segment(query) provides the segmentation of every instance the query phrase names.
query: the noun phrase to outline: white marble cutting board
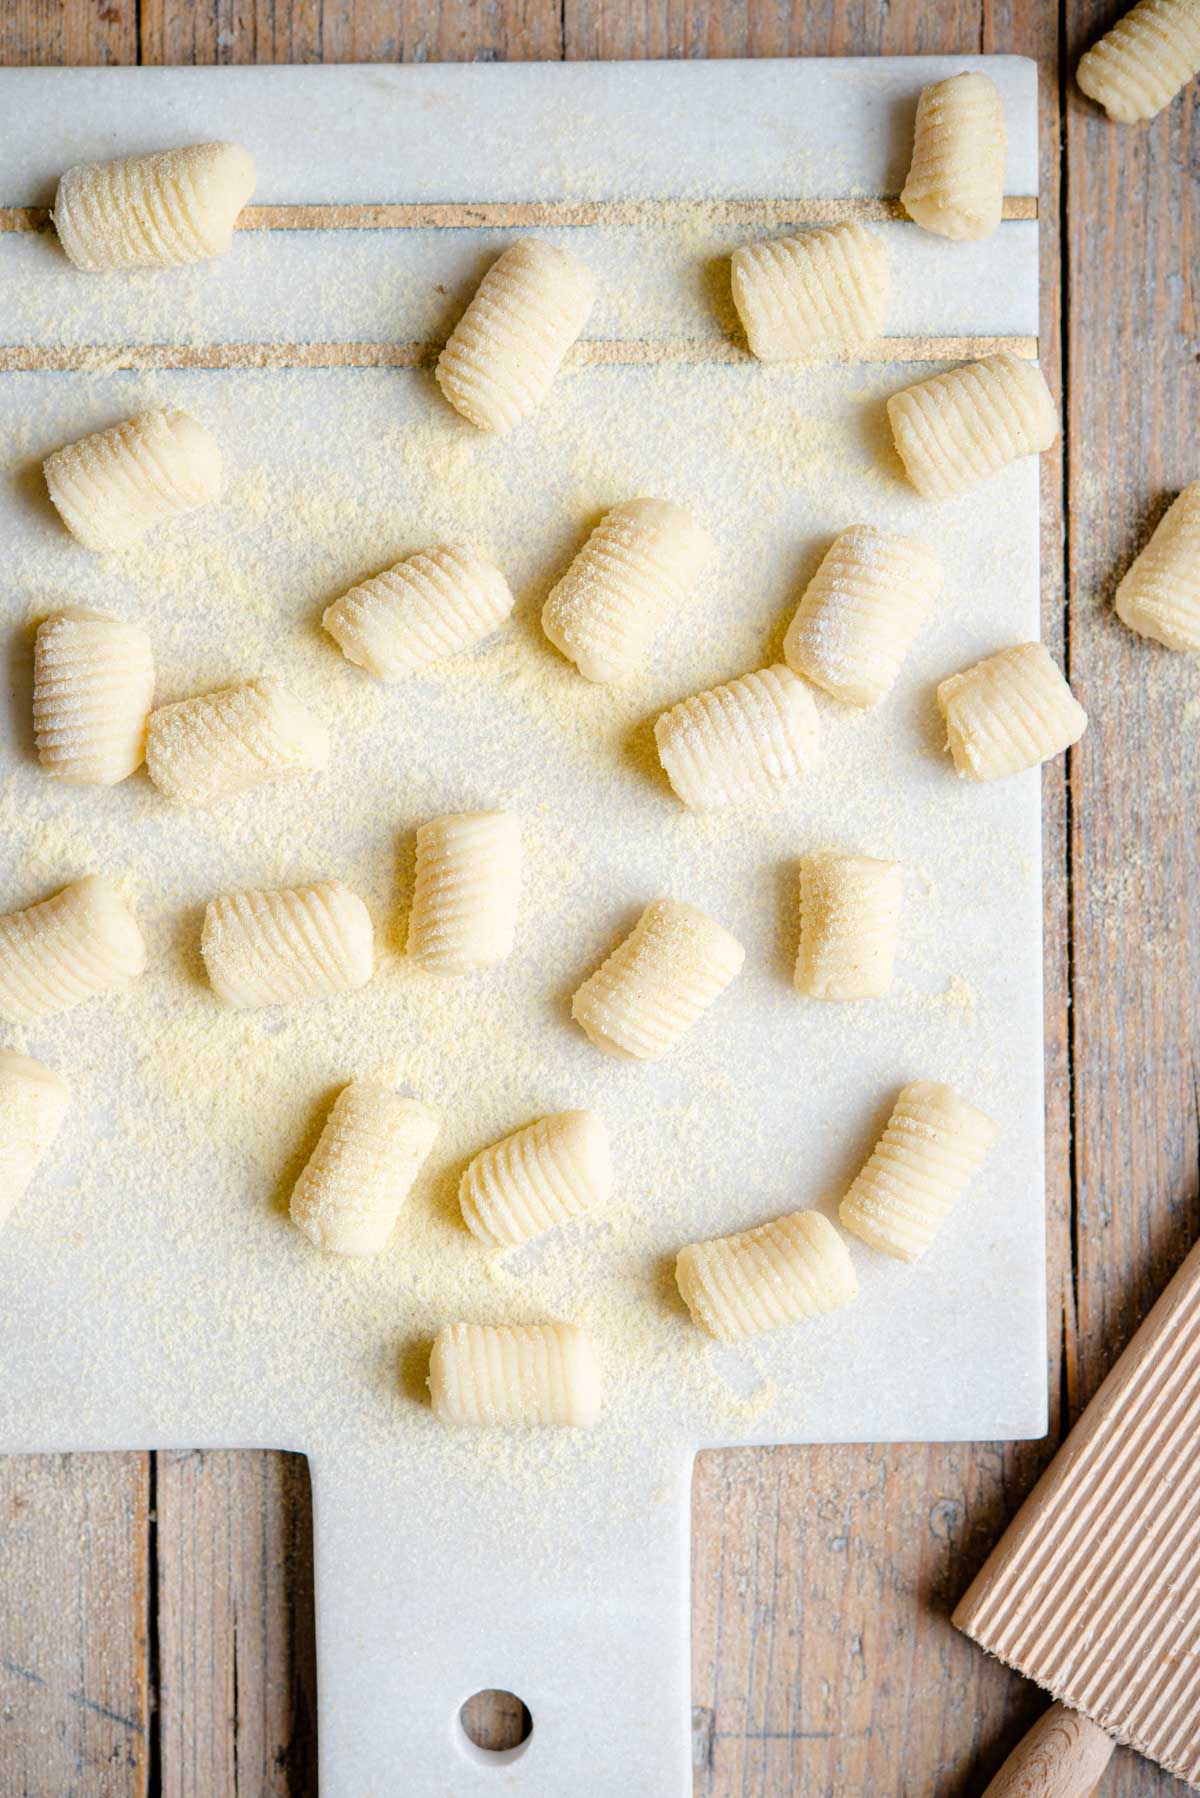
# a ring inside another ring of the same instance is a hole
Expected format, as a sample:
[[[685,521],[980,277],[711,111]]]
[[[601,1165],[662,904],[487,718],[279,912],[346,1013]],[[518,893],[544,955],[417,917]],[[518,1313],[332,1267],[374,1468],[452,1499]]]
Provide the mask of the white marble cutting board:
[[[72,1079],[77,1099],[65,1137],[0,1240],[0,1451],[258,1445],[308,1451],[314,1484],[322,1798],[511,1792],[546,1798],[663,1798],[688,1791],[688,1498],[692,1452],[705,1443],[1032,1437],[1045,1429],[1040,824],[1037,773],[983,789],[956,782],[942,753],[931,692],[941,676],[1039,629],[1037,467],[1025,462],[956,504],[926,506],[901,481],[880,424],[885,396],[929,369],[886,362],[806,373],[732,364],[582,367],[560,380],[547,407],[506,443],[485,442],[447,411],[425,369],[156,370],[118,367],[139,344],[422,342],[444,330],[510,229],[242,233],[222,263],[155,276],[89,278],[70,270],[51,235],[0,233],[0,345],[91,346],[87,369],[0,374],[4,623],[12,700],[0,720],[0,910],[28,903],[92,866],[127,878],[151,942],[151,969],[129,994],[10,1036]],[[1006,102],[1010,195],[1036,194],[1036,68],[1025,60],[970,58],[749,63],[0,72],[0,207],[44,206],[69,162],[217,136],[242,140],[259,163],[258,204],[687,199],[695,212],[550,232],[593,264],[602,287],[589,338],[722,343],[728,327],[723,257],[740,236],[707,201],[894,196],[902,183],[918,89],[963,67],[986,67]],[[636,746],[663,704],[778,653],[780,629],[831,534],[862,517],[926,535],[943,548],[947,593],[886,707],[857,722],[823,700],[824,769],[778,813],[718,824],[685,817]],[[55,787],[30,760],[29,622],[70,598],[144,618],[154,635],[165,697],[271,668],[332,720],[336,747],[328,775],[201,822],[170,810],[140,774],[111,794]],[[664,1270],[681,1242],[838,1197],[904,1079],[951,1078],[998,1118],[998,1149],[921,1267],[907,1270],[853,1245],[862,1293],[855,1308],[731,1355],[704,1344],[672,1301]],[[722,563],[628,700],[587,689],[537,638],[537,601],[604,504],[656,489],[694,505],[721,540]],[[323,1103],[383,1043],[447,1116],[443,1142],[388,1255],[369,1268],[329,1266],[291,1232],[279,1200]],[[359,887],[375,915],[382,955],[373,987],[301,1016],[222,1014],[195,970],[199,906],[218,890],[338,873]],[[226,502],[122,561],[92,559],[56,525],[35,470],[49,448],[163,398],[188,405],[217,432],[231,467]],[[312,622],[337,590],[461,524],[485,535],[520,595],[516,622],[466,666],[384,692],[345,665]],[[453,995],[407,970],[397,948],[397,847],[425,815],[493,802],[521,811],[531,872],[520,948],[505,969]],[[440,1321],[575,1314],[594,1331],[606,1366],[607,1412],[587,1437],[448,1441],[421,1400],[422,1353]],[[610,1065],[571,1026],[562,1000],[647,899],[667,890],[705,905],[747,944],[747,972],[677,1055],[656,1069]],[[622,1192],[614,1212],[493,1268],[452,1220],[454,1178],[472,1150],[547,1109],[593,1102],[611,1123]],[[834,840],[906,861],[906,938],[897,993],[869,1009],[819,1008],[789,989],[795,855]],[[1037,332],[1037,224],[1008,221],[985,245],[946,245],[899,221],[880,225],[892,258],[894,336],[1028,336]],[[533,1735],[499,1767],[461,1735],[461,1701],[489,1685],[514,1690],[532,1710]]]

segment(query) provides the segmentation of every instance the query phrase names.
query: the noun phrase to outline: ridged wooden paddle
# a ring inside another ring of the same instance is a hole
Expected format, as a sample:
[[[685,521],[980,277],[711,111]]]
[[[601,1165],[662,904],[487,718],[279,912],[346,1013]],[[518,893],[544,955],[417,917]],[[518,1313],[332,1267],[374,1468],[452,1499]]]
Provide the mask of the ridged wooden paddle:
[[[985,1649],[1049,1690],[1058,1701],[1006,1761],[984,1798],[1081,1798],[1094,1789],[1117,1741],[1134,1747],[1194,1786],[1200,1784],[1200,1243],[1196,1244],[1149,1314],[955,1610],[952,1621]]]

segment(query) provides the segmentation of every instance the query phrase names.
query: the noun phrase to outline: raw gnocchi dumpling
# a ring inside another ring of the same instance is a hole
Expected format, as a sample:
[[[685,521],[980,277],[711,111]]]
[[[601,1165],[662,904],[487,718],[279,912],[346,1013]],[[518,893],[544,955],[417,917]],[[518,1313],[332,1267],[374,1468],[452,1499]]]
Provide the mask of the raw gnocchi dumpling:
[[[463,1175],[458,1198],[467,1228],[490,1247],[517,1246],[609,1199],[612,1189],[612,1170],[608,1134],[602,1118],[594,1110],[582,1109],[549,1115],[490,1146],[474,1158]]]
[[[294,1187],[290,1202],[290,1218],[318,1249],[348,1255],[373,1255],[385,1248],[419,1171],[427,1157],[439,1129],[439,1115],[428,1106],[367,1078],[346,1085],[335,1100],[316,1147]]]
[[[936,697],[947,728],[948,746],[958,775],[980,781],[996,779],[1036,767],[1081,740],[1089,719],[1043,644],[1034,641],[1006,649],[941,682]]]
[[[887,255],[881,239],[858,222],[846,222],[791,238],[739,247],[732,256],[732,295],[752,352],[761,361],[826,360],[845,355],[880,336],[891,291]]]
[[[898,940],[902,889],[901,864],[870,857],[820,853],[803,858],[800,873],[800,942],[795,971],[795,986],[809,997],[829,1001],[851,1001],[880,996],[891,988]]]
[[[594,301],[594,282],[589,268],[568,252],[537,239],[525,239],[509,247],[489,270],[442,351],[436,367],[436,380],[451,405],[479,429],[505,435],[541,403],[584,324]]]
[[[842,1226],[875,1249],[914,1264],[924,1255],[942,1222],[989,1153],[997,1130],[991,1119],[945,1084],[921,1081],[903,1087],[882,1136],[841,1202],[839,1213]]]
[[[150,639],[139,626],[87,608],[68,608],[43,622],[37,631],[34,660],[33,724],[39,761],[48,772],[67,782],[113,786],[135,771],[143,760],[147,718],[152,704],[155,674]]]
[[[254,890],[221,896],[207,905],[201,936],[201,952],[213,990],[224,1003],[236,1009],[250,1009],[279,1003],[315,999],[365,986],[373,971],[373,932],[369,914],[359,897],[340,881],[326,881],[288,889]]]
[[[275,679],[262,678],[157,708],[150,716],[145,744],[148,774],[162,793],[181,805],[204,806],[290,775],[313,772],[325,768],[329,753],[329,730]]]
[[[617,1057],[656,1061],[668,1053],[738,975],[744,962],[744,949],[730,933],[693,905],[664,898],[648,905],[629,935],[579,988],[572,1001],[572,1015],[594,1045]]]
[[[942,586],[942,564],[936,552],[920,541],[860,524],[841,533],[829,549],[804,593],[783,643],[787,664],[844,703],[862,707],[874,705],[890,692],[915,636],[929,614]]]
[[[43,465],[50,496],[68,529],[87,548],[100,552],[123,551],[138,542],[153,525],[211,502],[219,495],[223,460],[214,438],[194,417],[177,407],[143,412],[123,423],[92,434],[51,454]]]
[[[1184,489],[1175,499],[1119,585],[1116,596],[1116,612],[1123,622],[1133,630],[1174,650],[1200,650],[1200,481]]]
[[[520,886],[521,864],[520,820],[513,814],[495,811],[446,815],[421,825],[416,834],[416,872],[407,943],[409,955],[432,972],[457,975],[492,967],[507,958],[514,944]]]
[[[1084,93],[1104,107],[1110,119],[1120,123],[1147,121],[1157,115],[1200,70],[1200,0],[1141,0],[1080,58],[1076,80]]]
[[[1038,365],[1005,352],[929,378],[891,397],[886,405],[896,448],[912,486],[926,499],[943,499],[965,493],[1015,460],[1047,450],[1058,436],[1059,418],[1049,390]]]
[[[394,682],[474,647],[492,633],[512,612],[515,599],[503,575],[487,558],[468,546],[444,546],[408,557],[381,574],[349,590],[323,613],[323,625],[349,660],[383,681]]]
[[[69,1087],[53,1070],[15,1051],[0,1048],[0,1228],[28,1189],[38,1166],[58,1135],[70,1102]]]
[[[60,179],[53,210],[54,225],[66,254],[77,269],[92,271],[179,265],[212,258],[228,250],[238,215],[253,193],[257,176],[251,153],[235,143],[210,142],[144,155],[73,166]]]
[[[603,683],[624,679],[638,667],[645,651],[664,618],[682,603],[716,550],[711,536],[684,508],[661,499],[641,498],[618,504],[605,515],[549,595],[542,613],[543,630],[550,641],[590,681]]]
[[[954,240],[977,240],[992,235],[1002,220],[1007,140],[1003,105],[994,83],[981,72],[966,72],[923,88],[918,101],[912,160],[900,201],[911,218],[929,232]]]
[[[800,1210],[748,1230],[686,1246],[677,1257],[675,1280],[694,1322],[719,1341],[732,1342],[807,1318],[825,1314],[853,1302],[859,1289],[847,1246],[826,1216],[814,1210]]]
[[[757,798],[775,798],[815,765],[820,727],[815,707],[807,688],[787,666],[775,665],[682,701],[660,716],[654,727],[660,761],[678,798],[692,810],[706,811]]]
[[[526,1326],[510,1324],[490,1326],[461,1323],[446,1326],[435,1339],[430,1360],[429,1384],[434,1413],[441,1423],[457,1426],[512,1427],[526,1428],[544,1426],[591,1427],[599,1414],[602,1392],[599,1366],[590,1341],[575,1325],[560,1323]]]
[[[116,886],[104,876],[91,875],[69,884],[56,894],[25,909],[0,917],[0,1016],[12,1023],[24,1023],[63,1012],[101,993],[123,987],[144,971],[146,950],[135,917]]]

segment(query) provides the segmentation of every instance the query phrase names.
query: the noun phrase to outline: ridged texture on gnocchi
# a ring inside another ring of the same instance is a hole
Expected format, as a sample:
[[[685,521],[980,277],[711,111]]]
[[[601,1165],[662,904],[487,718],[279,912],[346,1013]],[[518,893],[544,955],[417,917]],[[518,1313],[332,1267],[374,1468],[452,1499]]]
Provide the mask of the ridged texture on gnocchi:
[[[489,1246],[504,1247],[519,1245],[607,1200],[613,1188],[608,1134],[602,1118],[593,1110],[574,1110],[546,1116],[487,1148],[474,1158],[463,1175],[459,1195],[463,1219],[474,1234]]]
[[[947,727],[948,746],[958,775],[980,781],[993,780],[1035,767],[1079,741],[1087,728],[1087,716],[1043,644],[1034,641],[1000,651],[940,683],[936,697]]]
[[[795,971],[795,987],[810,997],[830,1001],[850,1001],[880,996],[891,988],[898,937],[902,888],[900,863],[873,858],[822,853],[803,858],[800,874],[800,942]]]
[[[85,608],[69,608],[46,620],[37,631],[34,661],[33,723],[40,765],[64,781],[109,786],[126,779],[143,761],[147,718],[152,704],[155,674],[150,639],[139,626]]]
[[[170,799],[184,805],[203,806],[292,774],[313,772],[325,768],[329,753],[329,730],[274,679],[262,678],[158,708],[150,716],[146,741],[147,770],[155,785]]]
[[[1174,650],[1200,650],[1200,481],[1184,489],[1175,499],[1119,585],[1116,596],[1116,614],[1133,630]]]
[[[536,239],[523,239],[506,250],[488,272],[439,356],[435,375],[445,397],[470,423],[485,431],[506,434],[543,401],[567,353],[582,329],[594,300],[594,282],[590,270],[570,253]]]
[[[702,811],[778,794],[813,767],[818,752],[819,724],[816,709],[807,687],[784,665],[775,665],[680,702],[656,720],[655,735],[660,761],[677,796],[690,809]]]
[[[1001,223],[1007,148],[1007,133],[1002,102],[993,81],[980,72],[965,72],[922,89],[918,102],[912,160],[900,201],[911,218],[929,232],[954,240],[977,240],[991,235]]]
[[[373,929],[363,901],[340,881],[329,881],[288,889],[254,890],[221,896],[207,905],[201,936],[201,953],[214,991],[223,1002],[238,1010],[279,1003],[315,999],[365,986],[373,970]]]
[[[53,1070],[13,1050],[0,1049],[0,1228],[4,1224],[30,1185],[38,1166],[58,1135],[70,1102],[69,1087]]]
[[[883,1134],[839,1206],[842,1226],[872,1247],[909,1263],[918,1261],[927,1250],[941,1224],[989,1152],[997,1130],[991,1119],[944,1084],[922,1081],[903,1087]]]
[[[1200,70],[1200,0],[1141,0],[1080,58],[1076,77],[1081,90],[1103,107],[1111,119],[1124,124],[1148,120],[1158,114]]]
[[[503,575],[487,558],[466,546],[444,546],[409,557],[377,576],[349,590],[323,613],[323,625],[348,659],[383,681],[398,681],[437,662],[466,651],[485,639],[511,614],[515,599]]]
[[[891,690],[910,647],[942,588],[942,566],[937,553],[920,541],[860,524],[841,533],[827,552],[805,592],[783,642],[787,664],[847,705],[873,706]]]
[[[845,1306],[857,1297],[858,1286],[849,1251],[833,1225],[817,1210],[800,1210],[746,1231],[685,1246],[677,1256],[676,1281],[694,1322],[720,1341],[732,1342]]]
[[[115,885],[105,877],[92,875],[71,883],[50,898],[0,918],[0,1016],[12,1023],[23,1023],[61,1013],[105,991],[123,987],[146,968],[145,946],[134,916]]]
[[[171,408],[141,413],[119,425],[95,433],[63,447],[45,460],[44,471],[50,496],[68,529],[87,548],[100,552],[123,551],[138,542],[153,525],[213,501],[220,491],[222,468],[221,453],[209,432],[185,411]]]
[[[925,498],[941,499],[967,492],[1015,460],[1047,450],[1059,434],[1058,414],[1039,366],[1004,352],[929,378],[893,396],[886,405],[896,448],[912,486]]]
[[[515,815],[503,812],[451,814],[425,823],[416,832],[416,872],[408,935],[408,954],[432,972],[457,975],[490,967],[506,959],[513,946],[520,889],[521,861],[520,821]]]
[[[218,256],[229,249],[237,216],[253,194],[257,173],[250,153],[235,143],[209,142],[156,153],[71,167],[60,179],[53,210],[54,223],[67,257],[80,270],[95,271],[185,264]]]
[[[367,1078],[347,1084],[335,1100],[316,1147],[291,1193],[290,1218],[318,1249],[348,1255],[371,1255],[385,1249],[403,1205],[439,1131],[439,1115],[429,1107]]]
[[[529,1326],[511,1325],[490,1326],[461,1323],[447,1326],[435,1338],[430,1363],[429,1383],[434,1413],[441,1422],[452,1426],[521,1427],[555,1426],[590,1427],[599,1415],[602,1391],[599,1367],[589,1339],[575,1326],[562,1323]]]
[[[546,637],[588,679],[598,683],[621,680],[635,670],[664,617],[681,604],[716,550],[711,537],[684,508],[660,499],[640,498],[617,505],[604,516],[548,597],[541,616]]]
[[[730,933],[693,905],[664,898],[648,905],[630,934],[577,990],[572,1003],[572,1015],[595,1046],[619,1057],[655,1061],[667,1054],[741,971],[745,950]]]
[[[831,359],[847,354],[880,336],[891,291],[887,255],[881,239],[858,222],[846,222],[791,238],[739,247],[732,256],[732,295],[753,355],[766,361]]]

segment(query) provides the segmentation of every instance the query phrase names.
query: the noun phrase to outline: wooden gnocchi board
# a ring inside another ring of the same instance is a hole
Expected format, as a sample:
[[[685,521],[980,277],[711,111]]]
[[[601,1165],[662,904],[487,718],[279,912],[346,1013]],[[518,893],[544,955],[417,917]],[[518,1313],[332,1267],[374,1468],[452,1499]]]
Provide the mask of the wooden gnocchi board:
[[[93,868],[126,880],[149,937],[151,969],[130,993],[9,1037],[64,1071],[77,1095],[65,1138],[0,1240],[0,1450],[261,1445],[309,1452],[315,1503],[322,1793],[681,1794],[688,1790],[688,1495],[692,1452],[704,1443],[1031,1437],[1045,1429],[1039,776],[974,789],[952,777],[932,697],[941,676],[1039,629],[1037,467],[1026,461],[963,502],[926,506],[903,484],[883,426],[885,396],[935,366],[1007,342],[1037,348],[1036,67],[1021,59],[5,72],[0,77],[0,428],[9,703],[0,722],[0,869],[6,910]],[[946,592],[888,703],[861,719],[821,700],[824,768],[777,811],[710,821],[683,815],[654,765],[649,724],[667,702],[775,656],[800,588],[836,530],[862,518],[925,535],[943,549]],[[140,774],[110,793],[56,787],[30,758],[30,623],[68,601],[142,618],[154,636],[163,699],[270,669],[334,724],[329,773],[198,818],[172,811]],[[998,1118],[998,1148],[923,1264],[911,1270],[853,1246],[862,1292],[853,1309],[731,1352],[701,1340],[671,1294],[676,1247],[810,1202],[832,1208],[906,1078],[948,1078]],[[247,143],[260,168],[255,212],[223,262],[164,274],[90,278],[72,272],[36,216],[69,163],[220,135]],[[601,509],[645,490],[692,503],[721,540],[722,564],[621,694],[586,687],[539,638],[539,601]],[[426,360],[484,267],[519,228],[567,242],[595,268],[601,294],[584,343],[542,412],[505,443],[478,438],[440,402]],[[879,219],[894,274],[888,340],[857,365],[805,372],[752,365],[731,336],[726,255],[745,238],[845,214]],[[196,951],[201,905],[218,891],[337,874],[360,890],[377,922],[379,971],[367,991],[287,1015],[223,1013],[205,986]],[[444,1131],[389,1254],[360,1267],[310,1253],[286,1222],[286,1195],[336,1087],[383,1062],[445,1113]],[[37,474],[47,450],[152,402],[191,407],[227,448],[225,501],[117,560],[91,558],[58,527]],[[747,944],[747,971],[683,1048],[658,1068],[609,1064],[570,1026],[566,997],[648,899],[664,891],[700,902]],[[520,596],[513,626],[466,661],[387,690],[345,665],[317,627],[321,607],[355,579],[445,535],[473,535],[494,552]],[[424,1355],[442,1321],[574,1315],[595,1335],[606,1368],[607,1410],[593,1433],[517,1440],[447,1436],[423,1402]],[[528,869],[519,949],[494,976],[440,986],[405,966],[401,940],[415,824],[435,812],[481,805],[521,811]],[[610,1213],[490,1264],[454,1218],[455,1181],[471,1152],[534,1115],[594,1103],[611,1124],[621,1193]],[[896,992],[868,1008],[819,1007],[790,989],[796,856],[834,842],[905,861],[904,946]],[[983,245],[946,245],[895,216],[920,86],[980,65],[1002,91],[1010,133],[1007,222]],[[489,1685],[515,1690],[533,1712],[533,1735],[498,1769],[459,1730],[463,1698]]]

